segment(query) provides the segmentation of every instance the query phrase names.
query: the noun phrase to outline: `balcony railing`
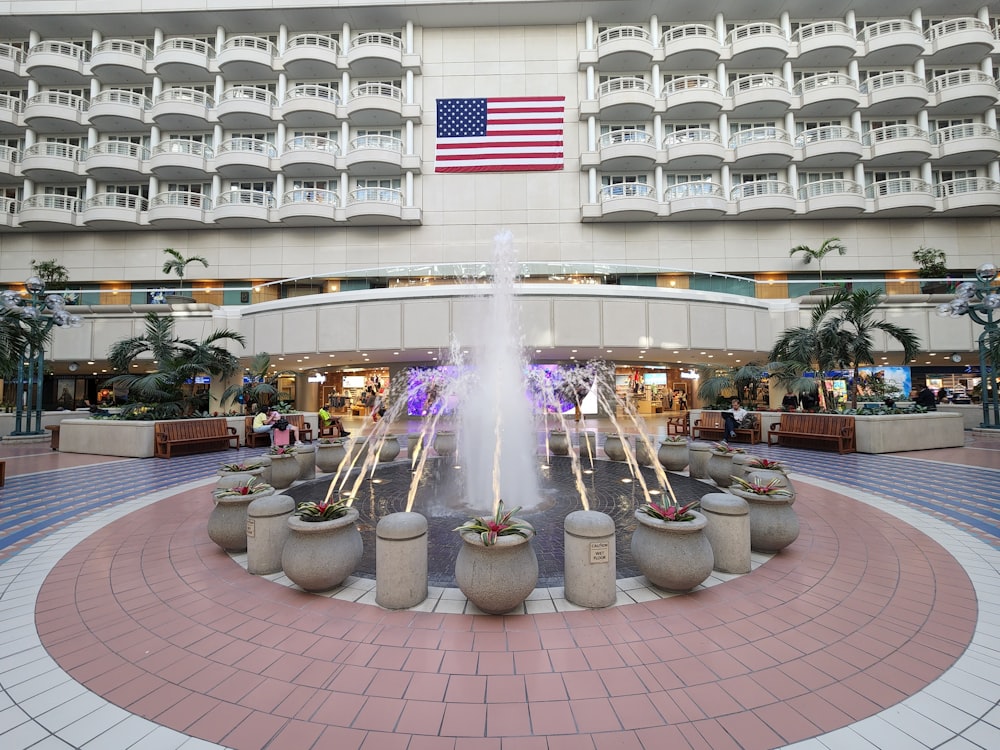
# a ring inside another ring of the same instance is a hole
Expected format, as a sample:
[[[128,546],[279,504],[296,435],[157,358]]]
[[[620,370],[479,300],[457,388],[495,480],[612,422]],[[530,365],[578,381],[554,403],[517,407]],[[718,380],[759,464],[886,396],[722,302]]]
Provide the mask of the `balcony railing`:
[[[848,86],[857,89],[856,82],[849,75],[837,73],[822,73],[802,78],[793,88],[793,94],[797,96],[801,96],[806,93],[831,86]]]
[[[75,161],[81,161],[85,155],[84,149],[80,146],[56,142],[42,142],[31,145],[24,150],[24,157],[48,157],[65,159]]]
[[[21,151],[13,147],[0,145],[0,162],[7,162],[13,164],[19,163],[21,159]]]
[[[156,47],[155,54],[168,51],[181,51],[194,53],[207,59],[212,57],[215,53],[214,48],[209,44],[203,41],[196,39],[179,37],[166,39]]]
[[[403,153],[404,145],[401,139],[390,136],[373,134],[360,136],[355,138],[350,141],[349,146],[350,151],[355,151],[363,149],[375,149],[389,151],[401,154]]]
[[[233,101],[254,101],[261,102],[273,107],[277,105],[277,100],[276,95],[269,90],[258,86],[242,85],[237,85],[226,89],[223,93],[220,101],[224,102]]]
[[[0,214],[18,214],[20,210],[20,203],[16,198],[0,197]]]
[[[860,141],[860,136],[858,132],[846,126],[823,126],[802,131],[794,138],[794,145],[799,148],[811,143],[821,142],[831,140],[851,140]]]
[[[339,206],[340,202],[339,195],[334,191],[325,189],[305,188],[298,188],[284,192],[282,199],[282,205],[295,204],[321,204],[326,205]]]
[[[340,154],[340,149],[338,141],[330,138],[317,136],[298,136],[286,141],[284,147],[284,152],[299,151],[318,151],[336,154]]]
[[[256,153],[271,158],[277,157],[277,150],[274,145],[265,140],[245,137],[238,137],[223,141],[218,147],[217,153]]]
[[[896,34],[902,32],[920,33],[920,28],[912,22],[906,19],[894,19],[870,25],[861,30],[857,36],[858,40],[867,43],[879,37],[891,34]]]
[[[124,141],[101,141],[86,149],[86,156],[101,155],[111,155],[134,158],[149,159],[149,150],[140,144]]]
[[[727,42],[730,46],[739,41],[761,36],[785,36],[780,26],[772,23],[760,22],[757,23],[746,24],[733,29],[727,36]]]
[[[75,197],[61,195],[41,194],[37,194],[24,199],[21,206],[22,212],[27,209],[47,209],[78,213],[83,209],[83,201]]]
[[[639,197],[648,197],[655,198],[655,190],[653,185],[635,182],[628,182],[602,186],[600,193],[600,198],[602,202],[624,198]]]
[[[90,105],[101,104],[121,104],[135,107],[144,110],[150,109],[152,105],[152,100],[148,97],[142,94],[120,89],[110,89],[100,92],[90,100]]]
[[[731,83],[727,90],[727,96],[733,96],[739,93],[759,88],[778,88],[787,91],[788,89],[786,82],[781,76],[770,74],[753,74],[738,78]]]
[[[79,95],[55,91],[43,91],[29,98],[26,105],[53,105],[67,107],[81,113],[86,113],[89,109],[89,104],[88,100]]]
[[[973,30],[980,30],[990,33],[989,25],[976,18],[956,18],[937,23],[929,27],[924,33],[925,39],[929,42],[934,42],[946,36],[956,33]]]
[[[786,182],[778,180],[762,180],[744,183],[734,186],[731,190],[730,195],[731,199],[735,199],[765,196],[790,196],[792,193],[791,186]]]
[[[86,208],[117,208],[138,211],[146,211],[149,203],[147,199],[141,196],[117,193],[99,193],[86,200]]]
[[[166,191],[158,194],[151,199],[151,206],[175,206],[188,207],[206,210],[211,210],[213,206],[213,202],[211,197],[202,193],[186,191]]]
[[[402,103],[403,97],[403,92],[401,88],[389,83],[374,82],[370,82],[354,87],[351,91],[351,97],[354,99],[362,97],[380,97],[389,98]]]
[[[790,143],[791,139],[786,131],[776,127],[766,126],[764,127],[753,128],[736,132],[731,135],[728,146],[730,148],[735,148],[753,142],[777,142]]]
[[[272,208],[275,206],[275,199],[273,193],[269,191],[251,190],[229,190],[219,194],[217,200],[217,206],[234,205],[248,205]]]
[[[334,88],[326,85],[316,84],[297,84],[287,91],[285,97],[286,102],[293,99],[302,98],[314,98],[328,100],[335,105],[340,103],[339,92]]]
[[[246,50],[253,50],[262,52],[272,57],[277,54],[277,48],[271,41],[265,38],[251,35],[242,35],[232,37],[226,40],[222,47],[222,51],[235,49]]]
[[[791,36],[791,41],[797,43],[830,34],[836,34],[851,33],[850,27],[845,23],[838,21],[823,21],[804,25],[797,29]]]
[[[168,139],[157,144],[152,150],[152,155],[169,154],[182,154],[210,158],[214,158],[214,150],[203,142],[185,139]]]
[[[398,205],[403,205],[403,194],[402,190],[394,188],[368,187],[354,189],[350,193],[350,202],[354,203],[363,202],[377,202]]]
[[[830,179],[806,183],[798,188],[798,199],[803,200],[825,196],[846,194],[859,196],[863,195],[862,187],[853,180],[839,179]]]
[[[933,184],[935,198],[942,198],[955,195],[980,192],[990,192],[997,193],[1000,189],[1000,182],[984,177],[971,177],[951,180]]]
[[[351,39],[351,47],[356,47],[373,45],[391,48],[402,51],[402,40],[394,35],[381,32],[364,32],[358,34]]]
[[[93,53],[95,55],[102,53],[118,53],[132,56],[142,60],[149,60],[152,56],[151,51],[145,44],[128,40],[109,39],[101,42],[94,48]]]
[[[651,83],[640,77],[616,77],[601,83],[598,88],[598,95],[603,96],[614,93],[630,91],[647,93],[652,91]]]
[[[720,91],[721,87],[718,81],[710,76],[700,75],[691,75],[665,80],[663,86],[663,93],[667,95],[675,94],[696,89],[701,90]]]
[[[630,128],[616,130],[602,134],[599,139],[598,147],[603,148],[615,145],[628,143],[645,144],[653,143],[653,135],[643,130]]]
[[[662,39],[665,47],[667,43],[691,37],[700,37],[708,39],[717,40],[716,29],[712,26],[701,24],[686,24],[667,29],[663,34]]]
[[[898,178],[871,183],[865,187],[865,198],[872,199],[892,195],[918,193],[931,194],[931,185],[920,178]]]
[[[919,138],[928,139],[928,132],[913,125],[891,125],[873,129],[864,134],[862,141],[863,145],[870,147],[876,143],[902,139]]]
[[[936,94],[962,86],[973,84],[988,84],[996,88],[996,82],[990,75],[977,70],[959,70],[936,76],[927,82],[927,89],[932,94]]]
[[[621,26],[616,26],[605,29],[598,34],[597,41],[598,47],[602,44],[623,39],[634,39],[648,42],[652,40],[648,29],[642,26],[628,25]]]
[[[190,103],[202,106],[206,108],[211,108],[215,106],[214,98],[205,92],[193,89],[181,87],[172,88],[166,89],[155,97],[154,104],[159,104],[168,102],[183,103]]]
[[[668,146],[687,144],[694,142],[704,142],[717,143],[721,144],[722,140],[720,133],[711,129],[701,128],[690,128],[669,133],[664,136],[663,145]]]
[[[913,73],[905,71],[894,71],[873,76],[861,83],[860,92],[866,94],[895,86],[910,85],[917,85],[924,86],[924,79]]]
[[[966,123],[938,129],[931,134],[931,142],[938,146],[950,142],[974,138],[1000,138],[998,130],[983,123]]]
[[[331,50],[334,54],[339,54],[339,44],[336,39],[328,35],[312,34],[300,34],[289,39],[286,46],[287,50],[303,47],[312,47]]]
[[[721,185],[710,181],[692,181],[668,186],[665,191],[664,198],[667,201],[686,198],[707,197],[723,197],[723,191]]]
[[[85,63],[90,61],[90,53],[84,46],[67,42],[57,41],[42,41],[30,48],[27,53],[26,60],[30,60],[31,56],[42,53],[55,54],[73,59]]]
[[[24,101],[20,98],[16,96],[8,94],[0,93],[0,110],[6,109],[11,111],[15,114],[21,114],[24,110]]]
[[[13,61],[17,65],[23,64],[25,57],[23,50],[16,46],[6,43],[0,43],[0,59],[5,59]]]

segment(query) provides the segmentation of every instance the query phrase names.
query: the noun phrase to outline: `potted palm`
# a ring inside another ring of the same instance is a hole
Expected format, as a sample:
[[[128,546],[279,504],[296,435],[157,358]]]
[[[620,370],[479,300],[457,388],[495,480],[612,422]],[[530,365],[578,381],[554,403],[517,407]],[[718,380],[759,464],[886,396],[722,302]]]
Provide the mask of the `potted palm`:
[[[777,478],[753,472],[747,478],[733,477],[729,492],[743,498],[749,505],[750,536],[751,549],[762,552],[777,552],[795,541],[799,533],[799,523],[795,512],[792,507],[794,496]]]
[[[824,285],[823,280],[822,260],[833,251],[842,256],[846,254],[846,247],[836,236],[823,241],[819,248],[814,248],[804,245],[795,246],[789,251],[789,255],[793,256],[800,252],[803,256],[803,263],[807,265],[816,260],[818,268],[819,287],[809,291],[815,295],[824,295],[834,293],[839,287],[835,285]]]
[[[299,504],[288,521],[289,535],[282,552],[282,568],[289,579],[306,591],[324,591],[339,585],[355,570],[363,554],[363,541],[356,525],[359,516],[358,511],[348,505],[346,500],[338,498]]]
[[[247,508],[252,501],[258,498],[274,494],[274,487],[260,481],[255,477],[249,476],[244,480],[232,486],[217,489],[213,492],[214,506],[207,523],[207,531],[210,539],[225,551],[245,551],[247,547]]]
[[[637,524],[631,539],[631,552],[638,568],[654,586],[671,591],[688,591],[700,584],[711,574],[715,562],[710,541],[704,534],[707,518],[693,508],[698,505],[697,501],[681,505],[672,497],[668,502],[661,503],[651,500],[637,509],[634,514]]]
[[[163,252],[169,257],[164,262],[162,268],[164,274],[177,276],[179,280],[177,294],[166,294],[164,298],[167,303],[195,303],[195,298],[184,294],[183,283],[187,266],[192,263],[201,263],[206,269],[209,263],[203,256],[193,256],[185,257],[180,253],[172,248],[165,248]]]
[[[935,248],[921,246],[916,250],[912,252],[912,258],[918,265],[917,277],[927,280],[921,282],[921,291],[928,294],[941,293],[948,293],[950,284],[947,280],[948,270],[946,263],[946,252]]]

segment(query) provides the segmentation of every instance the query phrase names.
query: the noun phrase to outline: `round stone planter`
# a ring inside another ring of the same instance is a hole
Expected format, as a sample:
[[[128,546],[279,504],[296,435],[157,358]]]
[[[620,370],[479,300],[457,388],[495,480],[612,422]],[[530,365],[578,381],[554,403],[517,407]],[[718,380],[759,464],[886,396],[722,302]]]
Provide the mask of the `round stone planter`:
[[[609,459],[615,461],[624,461],[626,458],[626,452],[620,435],[615,434],[606,436],[604,447],[604,452]]]
[[[328,443],[318,443],[316,447],[315,462],[316,460],[316,468],[323,473],[332,473],[337,471],[347,455],[345,444],[347,439],[345,438],[337,438]]]
[[[398,456],[401,450],[401,447],[397,436],[392,435],[385,438],[381,445],[378,456],[379,463],[386,463],[394,461]]]
[[[660,446],[657,453],[657,457],[661,465],[665,470],[673,472],[681,472],[688,466],[689,460],[688,441],[681,442],[665,441],[661,441]]]
[[[271,461],[271,479],[270,484],[278,489],[284,489],[291,486],[298,477],[300,469],[298,462],[293,454],[284,454],[282,455],[272,455],[269,457]]]
[[[510,611],[522,604],[535,588],[538,577],[538,563],[531,541],[534,534],[533,530],[527,538],[516,535],[498,536],[496,544],[488,546],[484,545],[479,534],[472,532],[460,533],[463,543],[456,561],[455,577],[459,588],[472,603],[487,614],[502,614]]]
[[[732,462],[732,474],[737,477],[744,478],[749,474],[751,470],[747,465],[750,461],[754,461],[756,457],[749,454],[744,453],[742,454],[734,454]]]
[[[316,454],[314,445],[305,445],[297,447],[294,457],[299,467],[298,480],[310,480],[315,478],[316,470]]]
[[[719,487],[724,488],[728,488],[732,482],[731,476],[734,474],[733,459],[734,454],[728,453],[719,453],[713,451],[710,456],[707,468],[708,475],[715,483]]]
[[[455,433],[451,431],[440,431],[436,433],[433,442],[433,447],[436,453],[440,456],[454,456],[457,451],[457,441]]]
[[[241,472],[219,472],[218,478],[214,489],[218,490],[222,489],[226,489],[238,486],[245,485],[251,481],[255,480],[266,483],[263,478],[264,473],[262,469],[258,474],[254,474]]]
[[[242,476],[247,475],[258,478],[261,481],[263,481],[262,477],[266,468],[262,465],[260,465],[255,468],[237,471],[232,471],[220,468],[217,472],[218,477],[226,477],[236,475]]]
[[[653,443],[648,436],[644,439],[642,435],[637,435],[635,439],[635,452],[636,462],[642,466],[650,466],[654,463],[656,451],[652,447]]]
[[[406,437],[407,439],[407,456],[410,460],[412,462],[417,453],[417,446],[421,444],[421,438],[423,437],[421,433],[408,433]],[[421,447],[421,452],[424,450]]]
[[[706,518],[700,513],[691,510],[694,520],[674,522],[661,521],[637,510],[634,514],[638,524],[632,536],[631,547],[633,558],[640,570],[653,585],[666,590],[679,592],[688,591],[702,583],[711,573],[714,565],[714,556],[710,542],[704,532],[707,524]]]
[[[791,544],[799,535],[799,524],[796,513],[792,507],[793,497],[758,495],[732,487],[728,490],[746,501],[749,507],[750,533],[751,550],[762,552],[777,552]]]
[[[591,432],[581,432],[579,435],[579,457],[582,459],[590,459],[596,457],[597,453],[597,437],[595,433]]]
[[[343,517],[327,521],[307,522],[293,516],[288,519],[289,535],[282,552],[282,568],[289,579],[306,591],[324,591],[338,586],[355,570],[363,555],[363,542],[356,525],[359,513],[351,507]]]
[[[562,430],[552,430],[549,434],[549,449],[552,455],[565,456],[569,455],[569,436],[567,432]]]
[[[784,472],[779,471],[751,468],[747,467],[746,472],[747,478],[754,477],[755,482],[762,484],[775,480],[776,485],[786,489],[791,493],[789,500],[789,504],[794,504],[796,493],[794,486],[791,481]]]
[[[207,527],[208,537],[226,552],[239,552],[247,550],[247,508],[253,500],[274,494],[274,489],[269,487],[252,494],[214,498],[215,504],[208,518]]]
[[[691,478],[702,479],[708,478],[708,464],[712,449],[711,444],[704,442],[692,441],[688,443],[689,475]]]

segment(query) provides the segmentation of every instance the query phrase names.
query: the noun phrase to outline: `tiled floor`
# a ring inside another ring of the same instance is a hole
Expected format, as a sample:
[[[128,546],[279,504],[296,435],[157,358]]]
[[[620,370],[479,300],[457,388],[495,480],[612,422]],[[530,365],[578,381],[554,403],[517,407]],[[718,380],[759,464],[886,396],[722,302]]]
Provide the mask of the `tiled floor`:
[[[29,748],[328,748],[483,749],[722,748],[1000,748],[1000,540],[999,536],[1000,438],[977,438],[961,449],[894,456],[840,456],[802,451],[753,449],[787,459],[794,468],[802,533],[794,545],[744,576],[682,596],[625,602],[601,611],[559,611],[504,617],[425,611],[389,612],[342,596],[318,597],[248,574],[204,536],[210,473],[222,455],[99,464],[36,447],[0,448],[8,463],[8,482],[0,497],[0,749]]]

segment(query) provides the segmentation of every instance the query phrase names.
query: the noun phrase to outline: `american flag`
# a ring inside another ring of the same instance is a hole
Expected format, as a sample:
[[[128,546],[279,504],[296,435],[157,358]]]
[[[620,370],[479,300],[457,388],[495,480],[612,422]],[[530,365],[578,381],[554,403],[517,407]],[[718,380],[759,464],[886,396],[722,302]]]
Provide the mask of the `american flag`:
[[[435,172],[542,171],[561,170],[563,166],[563,129],[565,96],[547,97],[502,97],[437,100],[437,138]]]

